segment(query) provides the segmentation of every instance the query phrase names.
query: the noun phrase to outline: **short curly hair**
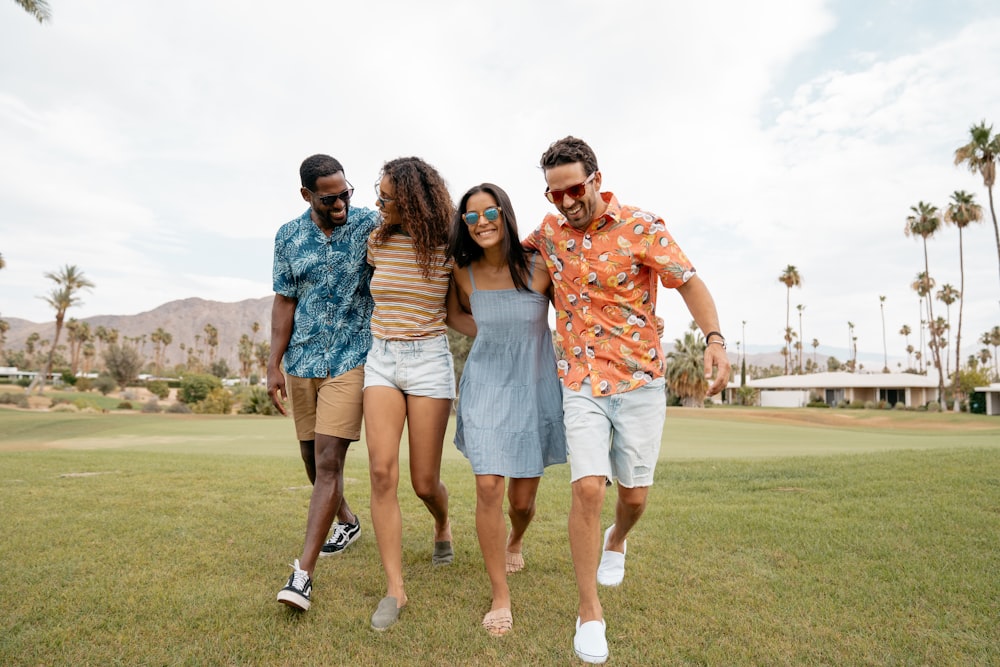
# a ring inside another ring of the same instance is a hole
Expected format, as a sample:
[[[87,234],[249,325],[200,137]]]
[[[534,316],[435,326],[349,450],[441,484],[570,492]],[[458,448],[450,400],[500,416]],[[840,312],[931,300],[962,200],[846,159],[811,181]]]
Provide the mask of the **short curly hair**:
[[[596,172],[599,168],[596,156],[592,148],[583,140],[572,136],[568,136],[551,144],[541,157],[540,164],[543,171],[566,164],[582,163],[588,176]]]
[[[447,260],[447,248],[454,207],[445,182],[437,170],[421,158],[413,157],[404,157],[388,161],[383,165],[382,175],[389,178],[394,187],[394,201],[406,232],[411,237],[417,260],[426,279],[436,263],[435,254],[441,263]],[[379,246],[398,230],[393,226],[384,224],[376,231],[373,241]]]
[[[300,175],[301,185],[311,191],[315,191],[317,180],[322,177],[340,173],[344,171],[342,164],[336,159],[328,155],[322,154],[316,154],[305,159],[300,166]]]

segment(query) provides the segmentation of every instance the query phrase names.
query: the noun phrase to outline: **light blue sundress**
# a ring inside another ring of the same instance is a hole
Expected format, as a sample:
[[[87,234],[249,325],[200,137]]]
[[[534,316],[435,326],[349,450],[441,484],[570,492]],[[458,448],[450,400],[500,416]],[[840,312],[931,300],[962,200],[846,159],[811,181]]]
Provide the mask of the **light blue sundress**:
[[[469,460],[475,474],[523,478],[541,476],[545,466],[566,462],[566,439],[563,419],[561,383],[558,378],[553,344],[547,318],[549,301],[545,296],[533,291],[476,289],[471,267],[468,267],[472,289],[470,302],[477,329],[477,335],[467,359],[459,385],[455,445]]]

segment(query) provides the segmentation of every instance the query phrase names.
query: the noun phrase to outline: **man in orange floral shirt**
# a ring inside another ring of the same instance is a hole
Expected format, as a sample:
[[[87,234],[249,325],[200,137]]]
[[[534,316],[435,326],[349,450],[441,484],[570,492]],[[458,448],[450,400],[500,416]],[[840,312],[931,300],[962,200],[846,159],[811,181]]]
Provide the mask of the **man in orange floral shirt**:
[[[604,663],[608,656],[604,617],[596,585],[616,586],[623,581],[627,535],[643,513],[659,453],[666,407],[663,353],[654,320],[658,278],[665,287],[677,289],[698,326],[706,333],[705,376],[710,379],[709,396],[726,387],[730,367],[713,297],[667,230],[662,219],[635,207],[622,206],[611,192],[600,193],[602,178],[593,149],[583,141],[570,136],[553,143],[540,159],[547,185],[546,196],[561,214],[549,214],[524,242],[526,246],[540,251],[553,278],[559,374],[563,383],[564,407],[572,483],[569,535],[580,601],[573,649],[584,662]],[[616,522],[605,531],[602,548],[600,518],[607,485],[617,479]]]

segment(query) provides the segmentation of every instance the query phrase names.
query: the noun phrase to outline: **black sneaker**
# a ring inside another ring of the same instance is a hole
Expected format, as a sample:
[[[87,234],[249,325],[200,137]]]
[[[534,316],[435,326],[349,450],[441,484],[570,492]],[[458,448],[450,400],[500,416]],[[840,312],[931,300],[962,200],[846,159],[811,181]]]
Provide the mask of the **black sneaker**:
[[[277,596],[277,600],[291,607],[304,611],[309,609],[311,604],[310,599],[312,584],[311,579],[306,571],[300,569],[298,560],[296,559],[293,566],[294,572],[289,576],[288,582],[284,588],[280,590]]]
[[[326,543],[322,547],[319,555],[323,557],[338,554],[343,551],[360,537],[360,522],[357,518],[354,524],[339,522],[335,522],[331,536]]]

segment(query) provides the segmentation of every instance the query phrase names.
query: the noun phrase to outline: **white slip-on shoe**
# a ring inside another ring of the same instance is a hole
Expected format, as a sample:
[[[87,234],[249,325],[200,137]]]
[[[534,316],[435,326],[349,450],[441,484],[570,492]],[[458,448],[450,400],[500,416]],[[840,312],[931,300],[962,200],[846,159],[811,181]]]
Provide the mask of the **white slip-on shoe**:
[[[623,544],[623,553],[607,550],[607,544],[611,533],[614,528],[614,523],[606,531],[604,535],[604,549],[597,574],[597,580],[599,584],[606,586],[617,586],[621,584],[623,580],[625,572],[625,560],[627,549],[627,539]]]
[[[581,624],[578,616],[576,623],[576,631],[574,639],[574,649],[577,656],[582,661],[593,664],[601,664],[607,661],[609,654],[605,633],[606,627],[604,619],[591,621]]]

